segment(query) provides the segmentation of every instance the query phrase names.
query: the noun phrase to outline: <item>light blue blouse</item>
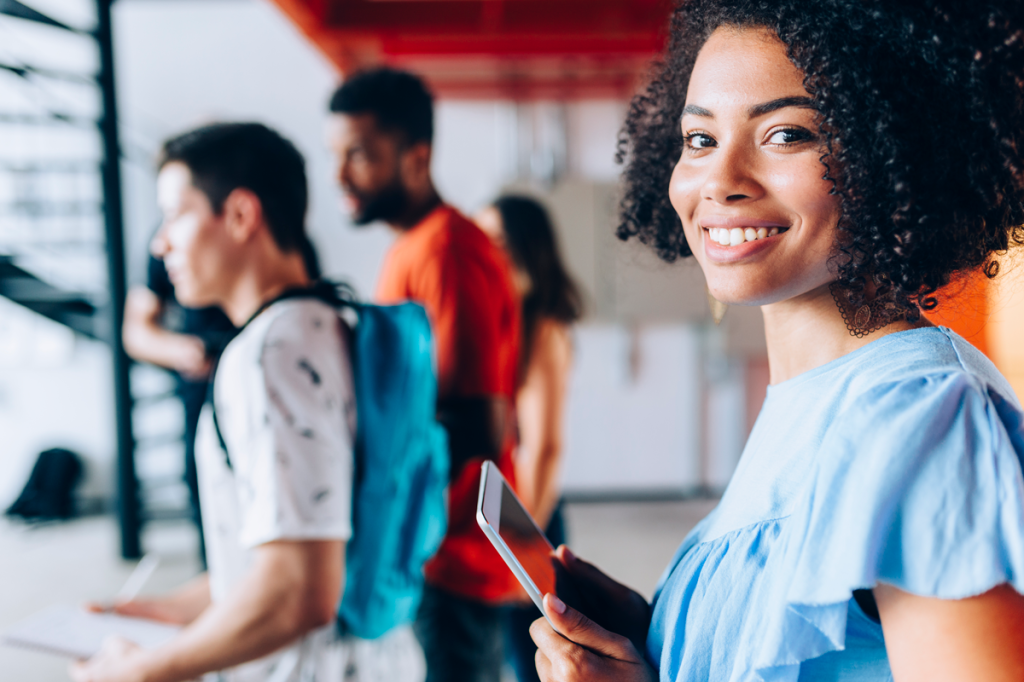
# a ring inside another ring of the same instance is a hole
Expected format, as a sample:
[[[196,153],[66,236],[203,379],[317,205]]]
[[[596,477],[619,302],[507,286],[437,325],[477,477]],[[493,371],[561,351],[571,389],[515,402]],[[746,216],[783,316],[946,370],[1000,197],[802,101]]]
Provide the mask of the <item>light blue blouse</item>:
[[[1007,581],[1024,594],[1024,431],[1021,407],[1006,381],[982,354],[947,328],[926,328],[888,335],[840,359],[771,387],[736,471],[718,507],[687,536],[662,579],[655,597],[646,653],[664,681],[891,681],[881,627],[864,615],[852,597],[853,591],[885,582],[915,594],[950,599],[977,595]]]

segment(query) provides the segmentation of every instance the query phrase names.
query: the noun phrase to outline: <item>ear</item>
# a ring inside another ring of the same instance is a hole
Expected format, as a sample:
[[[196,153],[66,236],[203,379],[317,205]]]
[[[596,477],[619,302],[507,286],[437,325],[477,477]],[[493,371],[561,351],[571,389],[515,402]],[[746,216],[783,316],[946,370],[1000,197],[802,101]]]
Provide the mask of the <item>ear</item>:
[[[230,193],[224,203],[222,213],[228,237],[236,243],[241,244],[248,242],[262,226],[264,221],[261,201],[252,191],[244,188],[237,188]]]
[[[430,169],[432,154],[432,145],[427,142],[417,142],[406,148],[402,153],[401,160],[401,171],[406,181],[407,186],[419,186],[430,179]]]

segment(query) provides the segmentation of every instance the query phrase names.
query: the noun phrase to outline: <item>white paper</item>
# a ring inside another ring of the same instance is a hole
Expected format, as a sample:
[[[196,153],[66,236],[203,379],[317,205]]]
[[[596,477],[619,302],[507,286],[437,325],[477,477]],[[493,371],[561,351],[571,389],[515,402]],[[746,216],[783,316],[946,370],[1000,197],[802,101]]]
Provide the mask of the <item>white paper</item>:
[[[57,605],[40,612],[17,624],[4,635],[3,641],[7,644],[43,650],[52,653],[78,659],[89,658],[99,651],[104,640],[111,636],[119,636],[129,640],[146,649],[153,649],[167,642],[179,631],[179,627],[138,618],[133,618],[107,613],[90,613],[77,606]]]

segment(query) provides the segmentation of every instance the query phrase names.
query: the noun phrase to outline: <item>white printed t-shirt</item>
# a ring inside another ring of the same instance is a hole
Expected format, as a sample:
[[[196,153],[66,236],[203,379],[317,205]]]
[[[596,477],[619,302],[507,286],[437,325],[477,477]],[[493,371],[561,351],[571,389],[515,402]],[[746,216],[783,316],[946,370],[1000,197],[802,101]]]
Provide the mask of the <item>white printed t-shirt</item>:
[[[340,318],[332,307],[314,299],[288,299],[271,305],[246,326],[224,351],[217,370],[214,389],[218,426],[230,453],[230,466],[216,436],[209,404],[204,410],[197,435],[196,452],[212,601],[222,601],[236,588],[250,568],[257,546],[277,540],[348,540],[352,534],[353,444],[356,420],[350,357]],[[418,682],[426,676],[423,655],[410,627],[402,627],[375,641],[339,636],[331,623],[274,654],[218,674],[223,682]]]

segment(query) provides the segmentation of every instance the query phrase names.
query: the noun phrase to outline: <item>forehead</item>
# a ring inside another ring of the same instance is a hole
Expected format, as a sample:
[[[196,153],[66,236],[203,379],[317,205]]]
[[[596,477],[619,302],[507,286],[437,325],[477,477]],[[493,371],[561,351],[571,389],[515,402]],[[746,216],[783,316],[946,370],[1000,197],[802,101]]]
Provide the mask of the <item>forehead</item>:
[[[191,172],[185,164],[176,161],[165,164],[160,170],[157,179],[157,188],[158,200],[162,204],[180,200],[192,188],[192,177]]]
[[[328,136],[332,142],[344,144],[358,142],[371,142],[385,140],[394,136],[381,129],[374,114],[370,113],[350,114],[335,113],[330,116],[328,122]]]
[[[803,83],[804,75],[788,58],[785,45],[768,29],[723,27],[716,30],[701,49],[695,64],[688,87],[686,103],[700,105],[713,111],[718,108],[766,102],[777,98],[807,96]]]

